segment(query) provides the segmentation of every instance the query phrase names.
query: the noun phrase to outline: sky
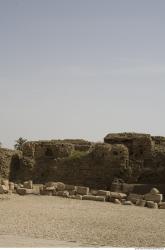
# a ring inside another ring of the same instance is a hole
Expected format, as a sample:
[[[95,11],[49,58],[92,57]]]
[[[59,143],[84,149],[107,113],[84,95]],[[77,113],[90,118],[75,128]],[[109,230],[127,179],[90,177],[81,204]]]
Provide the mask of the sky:
[[[12,148],[17,138],[23,137],[29,140],[69,138],[82,138],[93,141],[102,141],[106,133],[123,132],[139,132],[165,136],[165,14],[165,0],[159,0],[0,0],[0,140],[3,146]]]

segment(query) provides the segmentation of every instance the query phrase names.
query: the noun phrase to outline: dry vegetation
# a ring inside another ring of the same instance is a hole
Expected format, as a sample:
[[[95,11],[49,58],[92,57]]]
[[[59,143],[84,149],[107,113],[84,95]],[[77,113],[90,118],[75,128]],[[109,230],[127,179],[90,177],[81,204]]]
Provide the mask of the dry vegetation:
[[[91,201],[85,201],[68,199],[52,196],[38,196],[32,195],[24,196],[20,196],[12,194],[9,199],[1,199],[5,196],[1,195],[0,204],[0,235],[10,235],[10,247],[13,240],[13,246],[15,246],[13,239],[13,234],[15,237],[15,242],[19,239],[18,237],[22,236],[22,246],[25,239],[31,239],[26,242],[31,242],[30,246],[35,242],[37,237],[42,240],[37,245],[58,246],[57,242],[66,242],[65,246],[88,246],[130,247],[165,247],[165,238],[164,234],[165,230],[165,210],[151,209],[133,206],[116,205],[112,203],[106,203]],[[2,247],[2,243],[0,240],[0,244]],[[48,239],[52,241],[47,241]]]

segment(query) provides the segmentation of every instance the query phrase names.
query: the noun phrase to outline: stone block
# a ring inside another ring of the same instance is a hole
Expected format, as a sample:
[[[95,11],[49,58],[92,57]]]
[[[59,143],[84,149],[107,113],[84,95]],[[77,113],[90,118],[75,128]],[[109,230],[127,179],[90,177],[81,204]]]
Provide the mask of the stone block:
[[[26,188],[17,188],[17,193],[20,195],[26,195]]]
[[[33,184],[33,194],[36,195],[40,195],[40,186],[34,186]]]
[[[57,191],[64,191],[65,189],[65,184],[61,182],[57,182]]]
[[[3,185],[0,185],[0,194],[3,194],[8,193],[9,190],[7,186]]]
[[[98,190],[97,192],[97,196],[109,196],[110,195],[110,191],[102,190]]]
[[[149,193],[144,195],[144,199],[147,201],[151,201],[159,203],[163,200],[163,195],[161,194],[153,194]]]
[[[23,183],[23,187],[27,189],[32,189],[33,188],[33,184],[32,180],[28,180],[30,181],[26,181]]]
[[[86,200],[99,201],[103,201],[104,202],[105,201],[105,197],[101,196],[85,195],[83,195],[82,198],[82,200]]]
[[[88,195],[89,193],[89,187],[79,186],[77,186],[77,193],[81,195]]]
[[[98,201],[105,202],[105,199],[107,199],[103,196],[95,196],[95,201]]]
[[[34,190],[32,189],[28,189],[30,188],[26,189],[26,194],[34,194]]]
[[[146,200],[138,199],[136,202],[136,206],[145,207],[146,203]]]
[[[15,184],[13,182],[9,182],[9,190],[12,190],[12,192],[15,188]]]
[[[19,188],[18,187],[17,192],[20,196],[21,195],[33,194],[34,190],[33,189]]]
[[[143,195],[136,194],[134,193],[130,193],[127,198],[127,200],[131,201],[132,203],[137,204],[135,203],[139,200],[142,200],[143,199]]]
[[[9,187],[9,180],[7,179],[2,179],[1,182],[1,184],[6,186],[7,187]],[[9,189],[10,188],[8,188],[8,189]]]
[[[165,209],[165,202],[161,202],[160,204],[159,202],[159,208],[161,209]]]
[[[146,204],[148,208],[158,209],[156,208],[158,208],[158,204],[153,201],[147,201]]]
[[[122,199],[124,199],[128,196],[126,194],[122,193],[114,192],[110,192],[110,200],[114,199],[113,198],[121,200]]]

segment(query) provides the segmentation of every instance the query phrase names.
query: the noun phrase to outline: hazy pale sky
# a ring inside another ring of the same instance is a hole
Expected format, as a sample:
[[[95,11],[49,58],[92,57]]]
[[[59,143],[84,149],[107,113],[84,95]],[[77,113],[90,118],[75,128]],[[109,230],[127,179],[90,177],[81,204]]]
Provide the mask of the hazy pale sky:
[[[12,147],[16,139],[21,136],[30,140],[64,138],[82,138],[95,141],[102,140],[107,133],[129,131],[144,132],[156,135],[165,135],[165,28],[165,0],[160,0],[0,0],[0,140],[5,147]]]

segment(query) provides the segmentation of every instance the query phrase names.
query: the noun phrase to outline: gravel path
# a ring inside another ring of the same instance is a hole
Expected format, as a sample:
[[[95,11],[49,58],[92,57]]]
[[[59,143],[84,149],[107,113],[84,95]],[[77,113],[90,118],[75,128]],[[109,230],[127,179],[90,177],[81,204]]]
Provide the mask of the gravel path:
[[[27,196],[11,195],[9,200],[0,198],[0,235],[9,235],[22,238],[26,237],[36,241],[36,238],[47,240],[53,240],[63,242],[73,243],[73,246],[98,246],[121,247],[165,247],[165,210],[151,209],[132,206],[117,205],[110,203],[105,203],[99,202],[74,200],[51,196],[35,196],[31,195]]]

